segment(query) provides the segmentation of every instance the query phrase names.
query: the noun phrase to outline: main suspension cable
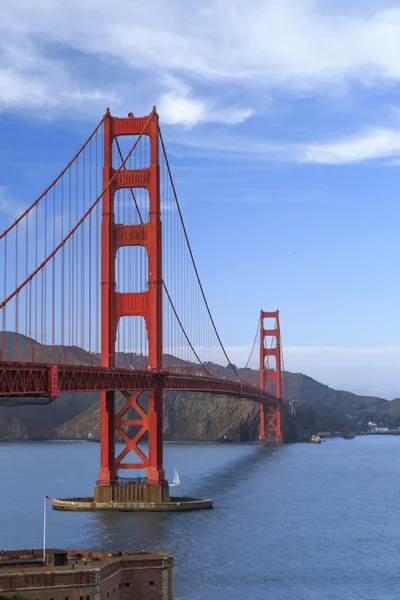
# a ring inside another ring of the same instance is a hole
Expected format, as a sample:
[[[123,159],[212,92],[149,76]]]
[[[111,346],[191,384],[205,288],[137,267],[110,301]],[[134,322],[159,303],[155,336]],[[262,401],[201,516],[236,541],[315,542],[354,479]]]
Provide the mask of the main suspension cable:
[[[251,351],[248,359],[244,368],[245,369],[247,369],[248,366],[253,354],[256,342],[260,327],[260,318],[258,321],[258,324]]]
[[[85,220],[86,218],[93,210],[105,193],[109,188],[135,149],[141,138],[153,114],[150,114],[140,134],[128,153],[126,157],[118,169],[113,174],[108,183],[97,198],[67,235],[33,272],[0,304],[0,310],[14,297],[21,291],[28,282],[32,280],[37,273],[53,258],[60,248],[64,246],[65,244]]]
[[[243,381],[234,365],[231,362],[224,347],[213,318],[208,304],[200,278],[185,226],[180,206],[169,163],[163,139],[160,128],[158,128],[161,143],[168,172],[177,208],[184,234],[184,235],[189,252],[196,276],[199,286],[210,320],[219,343],[224,355],[228,362],[228,364],[232,369],[238,378]]]
[[[177,312],[176,308],[170,295],[164,280],[163,279],[162,284],[169,302],[174,313],[178,323],[184,336],[188,343],[193,353],[197,359],[199,363],[210,377],[214,377],[208,370],[198,355],[195,349],[186,332]],[[143,224],[143,219],[134,193],[132,188],[130,188],[131,195],[134,201],[135,207],[141,223]],[[123,156],[117,138],[116,139],[116,144],[119,155],[121,160],[123,160]],[[122,167],[126,170],[126,159]]]
[[[178,315],[175,307],[164,281],[162,283],[167,296],[172,308],[172,309],[184,335],[192,351],[196,357],[200,364],[205,370],[210,377],[214,377],[213,376],[208,370],[203,363],[199,357],[188,336]]]
[[[282,398],[287,401],[288,399],[287,387],[287,383],[286,372],[284,364],[284,359],[283,348],[281,331],[279,331],[280,335],[280,348],[282,367],[282,371],[284,382],[284,397],[282,393]]]
[[[105,118],[105,114],[100,122],[86,141],[75,155],[57,177],[31,205],[2,233],[0,235],[0,240],[12,230],[23,218],[29,214],[29,213],[39,202],[63,176],[85,148],[92,139],[99,129],[103,123]]]

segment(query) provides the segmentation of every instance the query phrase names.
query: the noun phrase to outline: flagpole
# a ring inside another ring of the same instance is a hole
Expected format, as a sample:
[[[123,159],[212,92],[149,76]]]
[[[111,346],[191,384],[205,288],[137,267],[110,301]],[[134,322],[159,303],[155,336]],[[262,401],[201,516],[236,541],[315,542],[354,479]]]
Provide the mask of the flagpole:
[[[46,543],[46,495],[44,495],[44,503],[43,522],[43,565],[45,565],[45,561]]]

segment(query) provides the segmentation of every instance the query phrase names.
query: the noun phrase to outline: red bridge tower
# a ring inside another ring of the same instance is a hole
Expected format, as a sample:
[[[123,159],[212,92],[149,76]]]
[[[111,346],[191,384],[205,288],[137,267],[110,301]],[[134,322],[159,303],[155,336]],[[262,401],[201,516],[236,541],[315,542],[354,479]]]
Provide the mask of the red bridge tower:
[[[145,322],[149,349],[148,369],[159,374],[162,370],[162,227],[160,215],[160,182],[158,116],[154,107],[150,117],[136,118],[131,114],[126,118],[113,118],[108,110],[104,119],[104,148],[103,189],[101,246],[101,366],[106,367],[115,367],[115,350],[118,322],[121,317],[142,317]],[[160,379],[148,394],[147,410],[138,401],[143,392],[137,389],[134,394],[121,391],[126,401],[116,415],[115,408],[115,391],[101,392],[101,464],[95,491],[95,501],[106,502],[122,500],[127,501],[169,501],[169,490],[163,467],[163,448],[162,441],[163,427],[162,384]],[[146,249],[148,260],[148,289],[137,293],[122,293],[117,291],[115,269],[117,250],[123,246],[140,246]],[[150,165],[142,169],[121,169],[115,174],[112,162],[113,139],[123,135],[135,136],[146,135],[150,143]],[[116,224],[114,216],[114,196],[116,191],[123,188],[146,188],[149,198],[149,222],[134,225]],[[147,477],[146,485],[134,482],[130,485],[119,485],[117,474],[120,469],[145,469]],[[126,445],[119,455],[115,456],[115,434],[116,430]],[[148,457],[137,445],[146,433],[148,437]],[[122,462],[131,450],[137,456],[135,462]],[[137,419],[123,418],[131,407],[136,411]],[[136,426],[137,432],[131,439],[124,428]]]
[[[260,441],[273,441],[278,442],[282,441],[281,424],[281,408],[282,404],[281,393],[281,346],[279,316],[279,310],[272,312],[265,312],[261,310],[260,315],[260,387],[262,391],[266,390],[272,393],[279,399],[277,404],[271,404],[268,408],[260,403]],[[275,323],[273,329],[264,329],[264,319],[275,319]],[[270,365],[266,364],[266,358],[270,356],[275,359],[275,365]],[[271,344],[268,348],[265,341],[267,337],[271,339]]]

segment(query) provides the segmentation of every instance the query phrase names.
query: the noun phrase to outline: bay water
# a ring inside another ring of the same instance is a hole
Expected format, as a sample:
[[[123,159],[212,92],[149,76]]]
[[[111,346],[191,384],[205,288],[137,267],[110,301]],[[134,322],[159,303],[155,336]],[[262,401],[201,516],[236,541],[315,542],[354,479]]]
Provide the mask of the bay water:
[[[165,444],[165,464],[168,478],[172,480],[173,468],[177,468],[182,485],[173,492],[188,496],[211,497],[214,502],[213,510],[183,513],[81,513],[52,511],[49,504],[47,518],[47,546],[52,547],[114,551],[162,550],[174,556],[174,600],[241,600],[246,599],[303,600],[394,600],[400,598],[400,436],[364,436],[352,440],[330,439],[319,445],[299,444],[266,447],[256,444]],[[42,546],[43,496],[63,497],[92,495],[99,464],[99,445],[94,443],[0,443],[0,548],[36,548]]]

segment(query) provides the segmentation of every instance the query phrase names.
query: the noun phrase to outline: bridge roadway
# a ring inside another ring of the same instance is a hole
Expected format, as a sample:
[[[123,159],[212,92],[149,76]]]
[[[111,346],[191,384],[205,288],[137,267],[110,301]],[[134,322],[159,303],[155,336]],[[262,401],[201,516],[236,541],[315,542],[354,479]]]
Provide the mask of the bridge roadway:
[[[187,391],[201,391],[216,394],[222,394],[250,400],[270,406],[280,404],[280,399],[269,393],[261,390],[256,386],[237,381],[207,377],[172,373],[165,370],[159,372],[92,366],[49,364],[0,361],[0,397],[33,397],[54,399],[62,392],[124,391],[147,390],[153,389],[157,384],[161,384],[164,390]]]

